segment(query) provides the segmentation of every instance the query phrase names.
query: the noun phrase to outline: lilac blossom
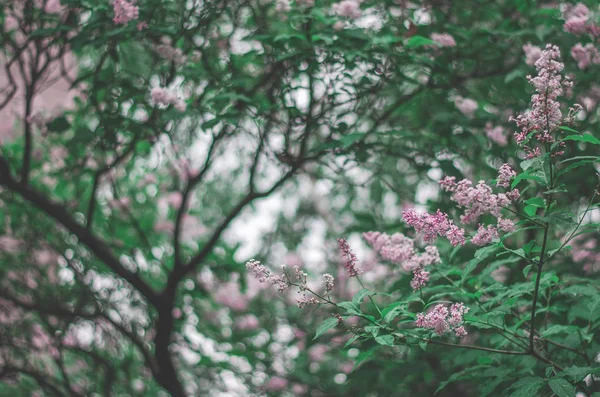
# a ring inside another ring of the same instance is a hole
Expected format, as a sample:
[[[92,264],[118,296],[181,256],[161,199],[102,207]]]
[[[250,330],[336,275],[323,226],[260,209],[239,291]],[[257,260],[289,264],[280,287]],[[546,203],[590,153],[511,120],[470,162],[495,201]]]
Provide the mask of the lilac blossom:
[[[325,290],[328,294],[334,287],[334,277],[330,274],[326,273],[321,277],[323,278],[322,283],[325,288]]]
[[[472,244],[479,246],[483,246],[489,244],[493,241],[499,238],[497,229],[492,225],[488,225],[486,228],[484,225],[480,225],[476,234],[471,240]]]
[[[477,102],[472,99],[468,98],[464,98],[460,96],[457,96],[454,101],[455,105],[459,111],[469,118],[473,117],[476,110],[477,110],[478,106]]]
[[[598,50],[592,43],[589,43],[584,46],[580,43],[571,48],[571,55],[576,62],[577,62],[578,68],[582,70],[587,68],[590,64],[600,64],[600,54]]]
[[[417,314],[417,319],[416,324],[418,328],[433,329],[439,337],[454,330],[456,336],[461,337],[467,335],[467,332],[462,324],[464,321],[463,316],[470,310],[462,303],[456,303],[450,306],[450,310],[442,304],[438,304],[435,306],[426,314],[421,313]]]
[[[338,244],[344,261],[344,265],[350,277],[355,277],[360,273],[360,269],[357,267],[358,259],[353,251],[349,245],[346,239],[342,238],[338,238]]]
[[[522,48],[525,54],[526,58],[525,63],[530,66],[534,66],[537,61],[541,56],[542,54],[542,50],[540,47],[527,43]]]
[[[118,25],[121,24],[125,25],[132,20],[139,19],[139,8],[132,3],[126,0],[114,0],[113,7],[114,15],[113,22]]]
[[[510,179],[516,176],[516,172],[511,168],[509,164],[505,163],[500,167],[498,177],[496,181],[496,185],[502,187],[508,188],[510,185]]]
[[[516,226],[512,220],[500,217],[499,217],[497,221],[497,228],[505,232],[512,232],[516,230]]]
[[[490,141],[494,142],[500,146],[506,146],[508,143],[507,135],[503,127],[500,126],[492,127],[492,125],[488,123],[486,126],[486,135]]]
[[[452,192],[451,199],[461,207],[465,208],[465,212],[461,217],[461,222],[467,224],[476,222],[483,214],[490,214],[496,217],[500,216],[502,208],[509,204],[515,197],[519,198],[518,191],[515,189],[505,194],[501,193],[497,194],[492,194],[492,188],[483,181],[480,181],[474,188],[471,181],[464,179],[457,183],[454,177],[446,177],[440,181],[441,188],[446,191]]]
[[[564,17],[566,21],[564,25],[564,29],[568,32],[577,35],[586,33],[588,31],[587,22],[590,16],[589,10],[583,3],[578,3],[577,5],[568,8],[565,13]]]
[[[429,281],[429,277],[430,273],[424,270],[420,267],[416,267],[413,271],[413,279],[412,279],[410,284],[414,291],[420,290],[423,286],[425,286],[427,281]]]
[[[536,92],[531,99],[531,110],[514,118],[510,118],[521,130],[514,134],[518,145],[524,146],[530,158],[538,156],[541,152],[538,147],[530,147],[525,145],[529,139],[530,134],[534,134],[536,139],[541,143],[553,143],[555,139],[552,134],[556,131],[562,120],[562,114],[560,108],[560,104],[557,99],[571,83],[563,78],[560,73],[565,66],[559,61],[560,51],[557,46],[547,45],[540,58],[536,61],[537,77],[528,76],[528,80],[534,87]]]
[[[343,0],[338,3],[333,3],[332,8],[334,13],[339,16],[353,19],[357,19],[361,17],[362,13],[359,1],[355,0]]]
[[[450,34],[446,33],[432,33],[430,36],[431,40],[432,40],[442,47],[454,47],[456,46],[456,42],[454,38]]]
[[[403,212],[403,220],[415,229],[422,237],[425,242],[433,242],[438,236],[448,238],[453,246],[464,244],[464,231],[456,226],[452,221],[448,219],[448,215],[438,210],[435,214],[423,213],[417,213],[413,208]]]

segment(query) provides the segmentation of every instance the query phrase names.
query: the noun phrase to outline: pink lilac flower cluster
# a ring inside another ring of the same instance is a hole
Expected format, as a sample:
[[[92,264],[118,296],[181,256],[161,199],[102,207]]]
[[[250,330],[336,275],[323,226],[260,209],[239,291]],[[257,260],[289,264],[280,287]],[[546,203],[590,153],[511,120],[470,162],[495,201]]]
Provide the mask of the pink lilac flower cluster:
[[[454,331],[456,336],[461,337],[468,335],[463,325],[464,319],[464,315],[470,310],[462,303],[453,303],[448,310],[448,308],[442,304],[438,304],[426,314],[422,313],[417,314],[416,324],[418,328],[433,329],[439,337],[449,332]]]
[[[120,24],[125,25],[132,20],[135,20],[139,18],[139,8],[132,3],[126,0],[114,0],[113,7],[114,15],[113,22],[118,25]]]
[[[164,59],[172,62],[177,65],[181,65],[187,63],[187,57],[181,49],[173,47],[171,44],[171,39],[166,36],[161,39],[161,43],[155,46],[154,49],[159,56]]]
[[[279,292],[283,292],[292,286],[292,280],[295,279],[295,283],[293,285],[297,286],[297,291],[301,296],[295,300],[299,308],[303,308],[312,305],[316,305],[322,302],[306,294],[315,294],[310,290],[307,284],[307,280],[308,274],[301,270],[299,266],[294,266],[294,275],[288,273],[285,264],[282,268],[283,274],[279,275],[274,274],[258,261],[252,259],[246,263],[246,267],[260,283],[268,282],[274,286]],[[322,277],[322,283],[325,289],[324,295],[328,296],[334,287],[334,277],[326,272]]]
[[[477,222],[481,216],[489,214],[497,218],[497,226],[490,225],[486,226],[480,224],[475,235],[470,241],[474,244],[480,246],[486,245],[499,238],[499,230],[506,232],[511,232],[515,230],[515,226],[513,220],[502,218],[501,213],[503,208],[519,198],[520,194],[518,190],[514,189],[504,193],[500,193],[496,194],[492,193],[492,188],[483,181],[479,181],[476,187],[473,187],[471,181],[464,179],[457,183],[455,177],[445,177],[439,182],[442,189],[452,193],[451,200],[457,203],[460,207],[465,208],[465,213],[460,217],[462,223],[468,224]],[[497,186],[509,188],[511,179],[516,176],[516,172],[507,164],[500,166],[498,178],[496,182]]]
[[[597,246],[597,240],[592,238],[587,240],[582,240],[579,236],[570,243],[572,248],[571,253],[573,261],[578,264],[583,265],[583,271],[587,274],[591,274],[600,272],[600,252]]]
[[[425,286],[427,281],[429,281],[429,277],[430,273],[426,271],[422,268],[420,267],[416,267],[413,271],[413,279],[412,279],[410,284],[414,291],[420,290],[423,286]]]
[[[510,185],[510,179],[516,176],[516,172],[511,168],[509,164],[505,163],[500,167],[498,177],[496,181],[497,186],[502,187],[508,188]]]
[[[506,193],[492,194],[492,188],[483,181],[480,181],[474,188],[471,181],[464,179],[457,183],[455,181],[455,177],[445,177],[439,183],[441,187],[444,191],[452,192],[451,200],[455,202],[461,207],[465,208],[465,212],[460,218],[462,223],[468,224],[477,222],[481,215],[490,214],[496,217],[500,217],[502,208],[517,200],[520,195],[518,190],[514,189]],[[507,182],[501,179],[502,184]],[[507,176],[505,173],[503,177]]]
[[[456,42],[454,38],[450,34],[446,33],[432,33],[430,36],[431,40],[438,44],[441,47],[454,47],[456,46]]]
[[[516,142],[525,148],[528,158],[538,157],[541,153],[540,147],[527,146],[530,134],[534,134],[539,143],[551,143],[555,141],[553,134],[561,123],[562,117],[558,97],[563,94],[564,88],[571,86],[571,82],[563,78],[560,73],[565,65],[559,61],[560,51],[557,46],[547,45],[542,54],[535,64],[537,71],[537,77],[527,76],[529,82],[534,86],[536,93],[531,98],[531,110],[515,118],[511,117],[509,121],[514,121],[521,130],[515,134]]]
[[[422,270],[426,266],[437,264],[441,262],[439,252],[435,246],[429,246],[425,247],[425,252],[419,254],[415,249],[413,240],[400,233],[395,233],[391,236],[386,233],[376,232],[367,232],[362,235],[368,243],[380,254],[382,258],[397,264],[401,264],[404,269],[413,271],[413,278],[411,285],[414,290],[421,289],[429,279],[429,272]]]
[[[251,314],[243,316],[242,316],[236,319],[235,323],[234,325],[236,329],[244,331],[254,330],[258,328],[260,324],[259,319],[255,316]]]
[[[265,385],[265,389],[270,392],[281,391],[287,388],[289,384],[289,381],[285,378],[278,376],[274,376],[269,379],[269,380]]]
[[[353,19],[357,19],[362,16],[362,12],[360,8],[360,2],[357,0],[344,0],[333,4],[332,7],[333,12],[338,16]]]
[[[62,10],[61,0],[48,0],[46,3],[45,8],[45,12],[49,13],[50,14],[57,14],[61,12]]]
[[[591,15],[589,10],[583,3],[578,3],[577,5],[569,7],[566,9],[563,16],[565,20],[564,27],[565,31],[577,35],[585,34],[588,33],[593,35],[597,35],[600,33],[600,29],[597,25],[588,23]]]
[[[355,277],[362,271],[357,267],[358,259],[357,257],[349,245],[346,239],[342,238],[338,238],[338,245],[341,252],[344,263],[344,267],[345,267],[350,277]]]
[[[376,232],[368,232],[363,234],[364,239],[380,254],[383,259],[388,260],[394,263],[399,264],[406,270],[412,270],[418,267],[422,267],[437,264],[441,262],[439,252],[435,246],[425,246],[425,252],[419,254],[414,247],[414,240],[400,233],[395,233],[391,236],[386,233]]]
[[[600,54],[597,48],[591,43],[589,43],[584,46],[580,42],[571,48],[571,55],[576,62],[580,70],[586,69],[589,65],[593,64],[595,65],[600,64]]]
[[[498,230],[493,225],[489,225],[486,227],[480,224],[477,232],[475,236],[470,240],[474,245],[481,246],[488,245],[493,241],[499,239]]]
[[[323,278],[322,283],[325,288],[325,292],[328,294],[334,287],[334,278],[331,274],[327,273],[326,273],[321,277]]]
[[[535,64],[542,54],[542,49],[538,46],[533,45],[529,43],[526,43],[522,48],[525,54],[526,58],[525,63],[530,66],[535,66]]]
[[[452,222],[454,221],[448,219],[448,215],[438,210],[435,214],[423,213],[417,213],[413,208],[403,212],[403,220],[415,229],[417,233],[421,234],[424,241],[427,242],[433,242],[438,236],[447,238],[453,246],[462,245],[465,243],[464,230],[459,228]]]
[[[486,123],[486,135],[489,140],[495,143],[500,146],[506,146],[508,143],[507,135],[503,127],[499,126],[493,127],[491,123]]]
[[[253,273],[254,277],[261,283],[267,282],[275,286],[279,292],[282,292],[291,286],[290,282],[286,280],[281,276],[272,274],[267,268],[258,261],[252,259],[246,263],[246,269]]]
[[[469,118],[473,117],[476,110],[477,110],[478,106],[477,102],[473,100],[468,98],[464,98],[460,96],[457,96],[454,101],[455,105],[459,111]]]
[[[172,105],[178,110],[182,112],[186,110],[187,105],[183,100],[177,97],[178,96],[166,87],[156,87],[151,90],[151,97],[153,102],[158,105],[167,106]]]

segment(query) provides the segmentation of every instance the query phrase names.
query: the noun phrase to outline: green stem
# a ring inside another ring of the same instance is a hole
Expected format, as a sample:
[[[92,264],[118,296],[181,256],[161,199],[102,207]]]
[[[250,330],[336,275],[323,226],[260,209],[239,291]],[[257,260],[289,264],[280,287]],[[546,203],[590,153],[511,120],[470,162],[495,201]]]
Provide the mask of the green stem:
[[[548,231],[548,225],[544,229],[544,233],[542,245],[542,249],[540,255],[540,259],[538,265],[537,274],[533,297],[531,316],[530,332],[529,339],[529,348],[532,353],[534,352],[534,344],[535,322],[535,318],[541,277],[542,269],[544,262],[544,257],[547,243]]]

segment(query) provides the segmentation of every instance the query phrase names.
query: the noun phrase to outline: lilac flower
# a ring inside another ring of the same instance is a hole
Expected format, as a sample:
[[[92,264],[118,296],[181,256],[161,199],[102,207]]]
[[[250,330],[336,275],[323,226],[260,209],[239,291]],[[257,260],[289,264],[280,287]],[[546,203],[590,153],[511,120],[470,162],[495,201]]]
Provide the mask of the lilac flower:
[[[360,273],[360,269],[357,267],[358,259],[346,240],[346,239],[342,238],[338,238],[338,243],[342,256],[344,260],[344,266],[347,270],[350,277],[355,277]]]
[[[464,245],[465,243],[465,234],[464,230],[456,226],[457,225],[452,224],[446,233],[446,236],[450,242],[452,246]]]
[[[463,324],[463,316],[470,310],[461,303],[455,303],[450,308],[450,310],[442,304],[438,304],[435,306],[426,314],[421,313],[417,314],[416,326],[420,328],[433,329],[439,337],[440,336],[451,331],[454,329],[456,336],[462,337],[467,334]]]
[[[516,228],[514,223],[512,220],[499,217],[498,220],[497,227],[501,230],[505,232],[513,232]]]
[[[473,117],[474,114],[478,107],[477,102],[471,99],[459,96],[454,99],[455,105],[459,111],[469,118]]]
[[[561,54],[557,46],[547,45],[541,56],[536,62],[537,77],[528,76],[528,80],[534,87],[536,92],[531,99],[531,110],[510,120],[515,122],[520,131],[515,134],[516,142],[523,147],[529,138],[530,134],[534,133],[537,140],[542,143],[551,143],[555,141],[552,133],[556,131],[562,119],[560,104],[557,99],[563,92],[563,88],[572,85],[569,81],[563,79],[560,73],[565,66],[558,60]],[[541,153],[538,147],[526,147],[529,157],[535,157]]]
[[[464,326],[460,326],[454,329],[456,337],[463,337],[467,335],[467,332]]]
[[[183,100],[178,98],[175,94],[168,89],[164,87],[156,87],[151,90],[151,98],[153,102],[157,105],[165,106],[174,105],[175,108],[181,112],[185,111],[187,106]]]
[[[267,281],[270,276],[270,273],[265,266],[260,264],[260,262],[252,259],[246,263],[247,270],[251,271],[256,279],[261,283]]]
[[[326,292],[330,292],[333,289],[334,285],[334,277],[330,274],[326,273],[322,276],[323,278],[322,283],[326,290]]]
[[[483,225],[479,225],[479,228],[475,236],[471,240],[472,243],[478,246],[483,246],[489,244],[494,240],[498,239],[499,237],[497,229],[492,225],[488,225],[487,228]]]
[[[113,7],[114,15],[113,22],[118,25],[121,24],[126,25],[129,21],[133,20],[138,19],[139,15],[139,8],[126,0],[114,0]]]
[[[235,328],[241,330],[253,330],[258,328],[259,326],[259,321],[257,317],[251,314],[237,318],[235,322]]]
[[[400,233],[394,233],[390,238],[387,244],[380,249],[380,253],[383,258],[392,262],[400,264],[410,259],[414,254],[414,241]]]
[[[265,387],[269,391],[280,391],[286,389],[289,383],[290,382],[286,379],[278,376],[275,376],[270,378]]]
[[[586,25],[590,15],[589,10],[584,4],[579,3],[573,7],[571,7],[566,11],[564,16],[566,21],[564,25],[564,29],[568,32],[577,35],[586,33],[588,29]]]
[[[508,188],[510,185],[510,179],[516,176],[516,172],[506,163],[500,167],[498,177],[496,181],[497,186]]]
[[[522,47],[526,57],[525,63],[530,66],[534,66],[537,61],[541,56],[542,52],[542,50],[540,47],[532,45],[529,42]]]
[[[363,234],[366,241],[380,254],[382,258],[397,264],[401,264],[405,270],[412,270],[418,266],[422,267],[434,264],[440,263],[440,258],[438,250],[435,246],[429,246],[425,247],[425,252],[418,254],[414,247],[414,240],[400,233],[396,233],[391,236],[385,233],[375,232],[368,232]]]
[[[361,17],[362,13],[360,7],[360,3],[356,0],[342,0],[341,2],[332,4],[332,8],[335,14],[339,16],[353,19],[357,19]]]
[[[508,143],[506,133],[503,127],[499,126],[493,127],[489,123],[486,126],[486,136],[493,142],[501,146],[506,146]]]
[[[402,212],[404,221],[415,229],[418,233],[422,234],[422,237],[425,242],[432,242],[439,236],[447,237],[453,245],[464,244],[464,231],[460,229],[450,220],[448,220],[448,215],[439,210],[434,214],[423,213],[419,214],[413,209]]]
[[[582,70],[586,68],[591,64],[600,64],[600,54],[599,52],[592,43],[589,43],[584,46],[580,43],[571,48],[571,55],[577,63],[578,67]]]
[[[45,11],[50,14],[57,14],[61,12],[62,8],[61,1],[59,0],[48,0],[45,7]]]
[[[456,46],[456,42],[454,38],[450,34],[446,33],[432,33],[430,36],[431,40],[432,40],[442,47],[454,47]]]
[[[511,197],[515,197],[515,194],[510,192],[506,194],[492,194],[492,188],[483,181],[479,181],[476,187],[473,187],[471,181],[464,179],[457,183],[453,177],[446,177],[439,182],[443,190],[452,192],[451,199],[461,207],[466,209],[464,213],[461,217],[461,222],[466,224],[476,222],[480,216],[489,213],[496,217],[500,216],[502,208],[509,204],[512,200]],[[518,191],[516,191],[516,198],[518,198]]]
[[[410,284],[414,291],[420,290],[422,287],[426,285],[426,283],[429,279],[430,272],[425,271],[420,267],[416,267],[413,271],[413,279],[412,279]]]
[[[313,297],[308,297],[305,293],[304,295],[303,293],[301,297],[296,299],[296,301],[298,308],[304,308],[308,306],[320,304],[318,303],[320,302]]]

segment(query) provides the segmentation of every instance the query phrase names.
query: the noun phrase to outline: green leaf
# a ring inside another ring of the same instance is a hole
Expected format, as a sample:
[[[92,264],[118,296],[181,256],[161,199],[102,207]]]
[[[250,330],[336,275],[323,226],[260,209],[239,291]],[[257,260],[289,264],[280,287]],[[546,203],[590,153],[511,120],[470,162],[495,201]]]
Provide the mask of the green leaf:
[[[564,369],[559,375],[566,377],[574,382],[578,382],[582,380],[587,376],[591,374],[598,373],[600,372],[600,367],[593,368],[591,367],[583,367],[573,366]]]
[[[522,180],[534,180],[538,182],[543,182],[542,178],[538,177],[539,176],[532,175],[525,173],[521,173],[514,178],[512,184],[511,183],[511,188],[515,188]]]
[[[574,133],[579,134],[579,131],[573,129],[567,126],[560,126],[559,129],[561,129],[561,130]]]
[[[416,35],[411,37],[411,38],[407,40],[406,45],[407,48],[415,48],[425,46],[430,46],[434,45],[437,46],[438,44],[432,40],[428,38],[418,35]]]
[[[510,397],[529,397],[536,396],[539,394],[537,392],[543,387],[545,382],[542,378],[536,377],[526,377],[519,380],[510,388],[514,390],[510,395]]]
[[[209,129],[217,125],[220,121],[220,119],[218,118],[214,118],[214,119],[207,121],[201,125],[203,130]]]
[[[376,345],[369,350],[365,352],[363,352],[358,355],[354,365],[353,370],[357,368],[359,364],[360,364],[372,356],[375,351],[380,347],[380,345]]]
[[[394,346],[394,337],[391,335],[383,335],[375,337],[375,340],[378,344],[386,346]]]
[[[317,339],[320,336],[329,330],[337,326],[338,322],[337,318],[332,317],[328,318],[324,321],[324,322],[320,324],[316,331],[316,334],[313,340]]]
[[[594,144],[595,145],[600,145],[600,140],[590,134],[585,134],[581,135],[570,135],[564,138],[563,141],[576,141]]]
[[[364,331],[369,333],[374,337],[376,337],[378,335],[380,328],[381,327],[375,326],[366,326],[364,329],[366,330]]]
[[[529,217],[535,216],[538,207],[530,205],[528,205],[524,207],[524,211]]]
[[[564,379],[560,378],[552,378],[548,383],[553,392],[559,397],[575,397],[575,390],[574,386]]]
[[[344,346],[344,349],[348,348],[350,345],[358,339],[360,338],[360,335],[355,335],[350,339],[348,340]]]
[[[525,201],[526,204],[540,208],[544,208],[545,206],[545,202],[542,198],[538,197],[534,197],[526,200]]]
[[[395,319],[398,315],[404,311],[404,307],[403,307],[398,306],[385,313],[381,312],[384,316],[383,320],[385,323],[389,323]]]
[[[362,289],[355,294],[352,300],[353,303],[359,306],[362,302],[365,297],[373,294],[371,291],[365,288],[363,289]]]
[[[336,305],[345,309],[346,309],[349,314],[353,314],[356,315],[361,314],[360,308],[355,303],[351,302],[341,302]]]
[[[532,267],[532,265],[527,265],[523,270],[523,274],[526,279],[527,277],[527,276],[530,271]]]
[[[579,329],[575,326],[557,325],[553,325],[547,329],[542,332],[541,336],[545,338],[554,335],[562,333],[569,335],[569,334],[576,333]]]

